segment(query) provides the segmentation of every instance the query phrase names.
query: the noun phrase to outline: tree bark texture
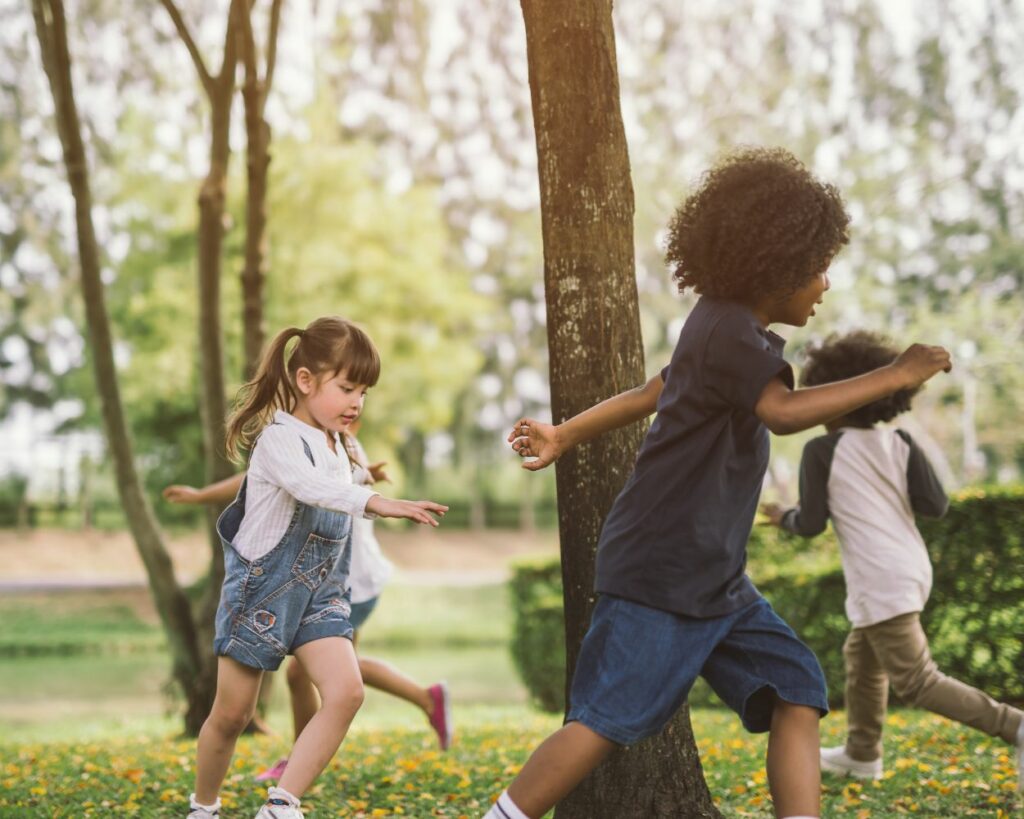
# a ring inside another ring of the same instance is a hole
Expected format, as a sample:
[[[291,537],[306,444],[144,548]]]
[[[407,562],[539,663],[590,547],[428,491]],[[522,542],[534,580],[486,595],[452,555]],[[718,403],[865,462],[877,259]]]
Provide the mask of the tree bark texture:
[[[81,283],[95,379],[100,397],[105,432],[114,462],[119,495],[138,551],[143,561],[152,593],[170,644],[174,676],[190,701],[195,681],[201,672],[203,661],[198,647],[196,625],[186,596],[175,580],[172,564],[135,468],[132,444],[122,406],[114,361],[112,340],[101,275],[101,265],[91,213],[92,203],[87,161],[73,89],[64,9],[61,0],[33,0],[33,10],[43,63],[53,95],[56,120],[70,186],[74,200]]]
[[[251,19],[251,10],[244,10],[241,34],[241,49],[245,71],[245,81],[242,88],[247,136],[247,217],[244,265],[241,275],[243,310],[243,375],[247,381],[255,375],[265,341],[263,293],[267,270],[266,203],[270,157],[271,129],[264,116],[266,102],[273,79],[282,0],[272,0],[265,71],[260,77],[256,44]]]
[[[539,165],[552,409],[556,424],[606,398],[644,382],[645,375],[634,266],[633,220],[634,200],[620,106],[611,0],[520,0],[526,25],[529,76]],[[685,706],[663,734],[615,754],[556,808],[557,819],[718,817],[705,783]],[[645,427],[638,424],[605,436],[560,458],[556,471],[565,606],[568,686],[594,603],[594,562],[597,540],[606,515],[634,465]]]

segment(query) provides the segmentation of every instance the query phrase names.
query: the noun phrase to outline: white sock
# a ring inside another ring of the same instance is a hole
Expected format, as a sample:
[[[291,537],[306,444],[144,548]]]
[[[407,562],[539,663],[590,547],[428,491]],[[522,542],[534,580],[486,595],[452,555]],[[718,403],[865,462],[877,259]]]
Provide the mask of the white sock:
[[[502,793],[483,819],[530,819],[513,801],[506,790]]]
[[[189,797],[190,805],[190,810],[205,810],[208,812],[213,813],[217,811],[221,808],[221,799],[218,797],[214,804],[207,805],[203,805],[196,800],[194,792]]]
[[[268,789],[268,799],[279,799],[287,801],[290,806],[298,808],[301,804],[300,800],[288,791],[278,786],[270,786]]]

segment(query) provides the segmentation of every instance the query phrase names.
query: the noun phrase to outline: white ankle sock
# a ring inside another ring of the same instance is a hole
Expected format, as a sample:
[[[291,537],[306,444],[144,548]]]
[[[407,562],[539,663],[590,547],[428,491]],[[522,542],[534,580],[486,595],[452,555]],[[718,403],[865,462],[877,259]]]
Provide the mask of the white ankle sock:
[[[218,811],[221,807],[221,801],[219,797],[217,799],[213,804],[205,805],[197,801],[193,792],[189,797],[190,805],[190,809],[194,810],[198,809],[205,810],[211,813]]]
[[[531,819],[527,815],[520,810],[518,806],[514,803],[506,790],[501,795],[488,812],[482,819]]]

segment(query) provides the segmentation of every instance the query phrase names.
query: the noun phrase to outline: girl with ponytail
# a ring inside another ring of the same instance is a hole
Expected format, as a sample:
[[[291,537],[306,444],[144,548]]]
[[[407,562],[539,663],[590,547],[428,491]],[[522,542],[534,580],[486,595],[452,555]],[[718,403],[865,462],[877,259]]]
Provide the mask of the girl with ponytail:
[[[293,654],[320,693],[321,706],[296,739],[278,786],[272,787],[256,819],[303,819],[299,800],[335,753],[363,699],[363,685],[352,643],[351,605],[348,579],[352,518],[394,517],[436,526],[448,507],[433,502],[388,499],[364,485],[353,484],[353,467],[345,449],[345,435],[361,413],[367,390],[378,382],[380,357],[366,333],[340,317],[323,317],[303,329],[287,328],[274,337],[253,380],[243,387],[227,428],[227,448],[233,456],[249,451],[249,468],[235,499],[216,524],[225,550],[225,575],[216,621],[214,649],[218,657],[217,691],[213,708],[198,737],[196,791],[191,795],[189,819],[217,818],[220,805],[218,794],[232,757],[236,740],[254,713],[263,672],[277,669],[286,655]]]

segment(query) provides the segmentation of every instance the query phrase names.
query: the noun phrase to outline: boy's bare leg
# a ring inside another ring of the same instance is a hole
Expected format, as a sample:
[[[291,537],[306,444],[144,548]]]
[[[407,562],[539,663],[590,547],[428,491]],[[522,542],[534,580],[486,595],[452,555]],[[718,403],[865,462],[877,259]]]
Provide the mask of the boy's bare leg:
[[[509,796],[520,810],[532,819],[539,819],[567,795],[616,748],[616,744],[578,722],[571,722],[545,740],[533,753],[508,789]]]
[[[766,763],[769,785],[777,817],[803,816],[816,817],[820,815],[819,710],[807,706],[790,704],[776,698],[772,716]]]
[[[215,802],[235,749],[236,741],[250,721],[255,711],[263,672],[244,665],[227,656],[219,656],[218,661],[217,684],[214,704],[200,731],[197,746],[197,766],[195,790],[195,799],[202,804],[211,804]]]
[[[324,768],[337,750],[363,700],[363,687],[352,642],[342,637],[329,637],[308,642],[296,649],[295,655],[319,692],[322,705],[296,740],[286,769],[279,783],[280,787],[299,799]]]
[[[289,688],[294,730],[294,736],[296,740],[316,713],[320,706],[320,700],[312,680],[296,658],[292,658],[289,663],[286,674]]]

